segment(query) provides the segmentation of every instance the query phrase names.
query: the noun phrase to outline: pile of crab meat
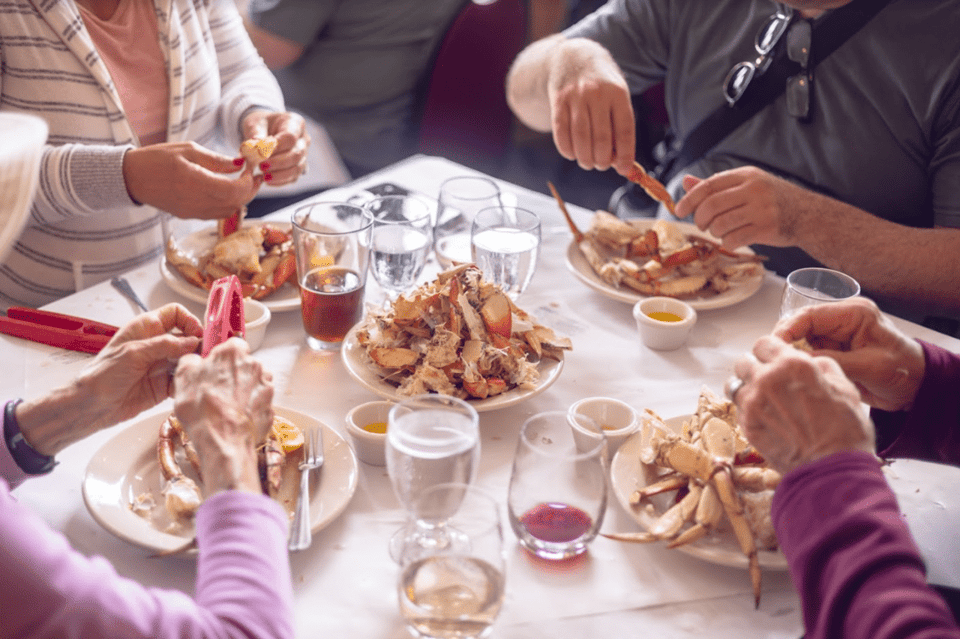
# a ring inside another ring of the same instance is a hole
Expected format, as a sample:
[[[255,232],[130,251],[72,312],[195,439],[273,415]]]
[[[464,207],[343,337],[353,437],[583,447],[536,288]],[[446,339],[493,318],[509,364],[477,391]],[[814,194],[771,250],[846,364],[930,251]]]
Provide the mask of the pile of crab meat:
[[[539,380],[538,361],[542,358],[562,360],[563,351],[573,348],[570,340],[557,335],[514,304],[501,288],[482,279],[482,271],[473,264],[464,264],[440,273],[436,280],[398,297],[388,310],[370,314],[357,333],[358,342],[382,378],[396,385],[400,396],[409,396],[431,392],[466,399],[482,399],[498,395],[515,388],[532,389]]]
[[[157,498],[150,492],[142,493],[134,498],[131,508],[136,514],[159,523],[166,532],[176,533],[189,526],[203,500],[201,488],[203,481],[198,454],[178,419],[172,414],[164,420],[159,429],[156,451],[160,475],[160,496],[163,502],[162,513],[158,512]],[[284,476],[295,470],[302,457],[303,434],[300,428],[288,419],[275,415],[273,423],[264,441],[257,446],[258,463],[263,493],[272,497],[290,510],[293,502],[283,489],[285,483],[296,484]]]
[[[665,541],[672,548],[694,542],[717,530],[725,516],[742,551],[747,558],[756,604],[759,605],[761,580],[758,550],[775,550],[778,545],[770,517],[770,507],[774,490],[782,478],[747,441],[737,423],[736,406],[704,387],[701,391],[696,412],[676,433],[654,412],[648,409],[644,414],[640,459],[645,475],[642,487],[632,494],[630,501],[634,508],[645,508],[651,522],[645,532],[605,535],[622,541],[643,542]],[[666,509],[657,509],[651,500],[656,495],[675,492],[675,497]]]
[[[296,265],[291,232],[281,226],[263,223],[240,225],[234,230],[220,223],[208,250],[202,251],[197,255],[190,255],[181,249],[172,237],[168,239],[166,247],[166,262],[192,285],[209,290],[216,280],[234,274],[239,278],[243,296],[261,299],[273,293],[286,283],[296,281]]]
[[[579,249],[591,267],[602,280],[615,287],[627,287],[645,295],[659,295],[673,297],[688,297],[698,295],[723,293],[733,285],[763,273],[762,257],[751,253],[727,250],[715,241],[702,236],[685,233],[680,226],[665,220],[657,220],[651,227],[646,220],[624,220],[604,211],[596,211],[589,229],[578,242]]]

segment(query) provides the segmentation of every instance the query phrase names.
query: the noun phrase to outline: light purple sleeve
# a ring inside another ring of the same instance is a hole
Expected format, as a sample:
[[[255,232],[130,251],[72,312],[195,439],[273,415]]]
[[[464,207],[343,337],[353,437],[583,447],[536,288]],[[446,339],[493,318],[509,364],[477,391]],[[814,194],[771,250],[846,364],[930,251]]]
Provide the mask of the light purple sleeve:
[[[772,518],[781,548],[788,561],[791,575],[802,602],[806,639],[824,639],[828,638],[861,639],[960,637],[953,615],[941,597],[927,585],[922,559],[898,508],[895,496],[883,476],[879,461],[872,455],[855,450],[831,455],[787,474],[774,495]]]
[[[71,548],[66,538],[50,528],[30,510],[20,505],[10,493],[6,481],[0,480],[0,577],[3,595],[0,599],[0,639],[46,639],[93,636],[104,639],[172,638],[293,638],[292,589],[286,543],[286,515],[278,504],[267,497],[237,491],[223,492],[208,498],[200,508],[197,522],[199,553],[195,599],[180,591],[148,588],[118,575],[108,561],[100,557],[89,558]]]

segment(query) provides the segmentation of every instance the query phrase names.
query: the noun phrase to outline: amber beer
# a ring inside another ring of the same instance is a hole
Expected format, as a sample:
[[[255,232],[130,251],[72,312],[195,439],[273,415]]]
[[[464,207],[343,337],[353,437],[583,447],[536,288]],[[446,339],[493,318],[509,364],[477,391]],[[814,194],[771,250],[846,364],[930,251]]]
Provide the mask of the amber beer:
[[[363,280],[355,271],[340,267],[322,267],[308,272],[301,281],[301,306],[304,326],[308,335],[317,340],[331,344],[336,344],[342,342],[350,328],[362,319],[364,288]]]

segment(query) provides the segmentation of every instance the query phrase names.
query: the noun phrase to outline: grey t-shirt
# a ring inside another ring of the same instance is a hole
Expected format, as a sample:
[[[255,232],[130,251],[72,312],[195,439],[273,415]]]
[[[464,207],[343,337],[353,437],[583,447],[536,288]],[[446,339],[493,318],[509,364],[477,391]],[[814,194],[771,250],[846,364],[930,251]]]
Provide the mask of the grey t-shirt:
[[[415,88],[429,68],[436,47],[463,0],[280,0],[274,7],[258,11],[257,2],[252,3],[251,20],[262,29],[305,46],[304,55],[292,65],[276,73],[288,105],[309,115],[324,125],[342,156],[352,165],[375,169],[403,158],[415,151]]]
[[[702,160],[685,171],[702,177],[737,166],[755,165],[888,220],[912,226],[960,227],[960,3],[955,0],[893,0],[874,19],[815,68],[810,122],[800,122],[787,112],[785,95],[734,131]],[[613,0],[565,32],[568,37],[584,36],[600,42],[614,54],[634,93],[663,80],[669,121],[681,139],[724,100],[721,85],[734,63],[756,58],[754,43],[757,33],[776,8],[770,0]],[[770,266],[783,273],[813,260],[800,251],[763,247],[761,251],[771,256]],[[668,186],[679,196],[681,174]]]

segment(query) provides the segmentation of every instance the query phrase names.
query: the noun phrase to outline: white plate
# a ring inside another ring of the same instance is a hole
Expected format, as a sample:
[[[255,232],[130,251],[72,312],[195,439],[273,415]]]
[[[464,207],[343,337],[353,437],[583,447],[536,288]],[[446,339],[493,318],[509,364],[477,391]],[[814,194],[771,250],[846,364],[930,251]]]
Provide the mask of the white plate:
[[[156,450],[158,431],[168,413],[162,412],[144,418],[126,428],[104,444],[89,462],[82,487],[84,501],[93,518],[104,528],[125,541],[158,552],[175,551],[194,539],[193,525],[169,531],[163,530],[169,522],[164,512]],[[315,533],[332,522],[344,511],[355,491],[358,480],[358,463],[348,443],[337,432],[314,418],[293,410],[275,407],[275,412],[304,428],[323,427],[325,461],[321,471],[312,473],[311,492],[311,528]],[[291,514],[299,484],[298,475],[294,464],[287,463],[281,487],[291,487],[291,493],[283,492],[282,504]],[[151,520],[132,512],[131,505],[137,496],[147,492],[152,493],[158,505]]]
[[[614,287],[600,278],[586,260],[576,243],[572,241],[568,246],[566,254],[566,263],[569,270],[587,286],[612,299],[633,304],[648,297],[625,286],[620,288]],[[762,269],[758,274],[732,286],[722,294],[708,293],[682,299],[696,310],[708,310],[728,307],[749,298],[759,290],[763,283],[764,273]],[[684,233],[705,237],[709,237],[692,224],[675,223]],[[637,220],[638,226],[643,228],[652,226],[655,220]],[[745,248],[739,251],[753,254],[749,248]]]
[[[362,323],[350,329],[343,343],[341,352],[344,363],[349,373],[364,387],[385,399],[399,401],[405,399],[397,394],[397,387],[384,380],[372,365],[364,361],[365,350],[357,340],[356,333]],[[539,364],[540,379],[534,388],[526,390],[514,389],[490,398],[466,400],[479,412],[490,411],[512,406],[541,393],[555,382],[563,368],[563,361],[544,359]]]
[[[187,298],[206,304],[209,296],[209,291],[191,284],[170,265],[165,255],[160,258],[159,266],[161,277],[171,289]],[[189,257],[194,258],[210,250],[216,240],[216,225],[212,227],[189,234],[177,240],[177,247]],[[297,286],[288,282],[273,293],[261,300],[272,312],[278,312],[296,309],[300,308],[300,295]],[[277,226],[284,226],[278,222]],[[245,226],[252,225],[248,222]]]
[[[644,507],[634,508],[629,501],[631,493],[647,484],[648,478],[639,457],[642,435],[640,431],[629,438],[618,450],[611,463],[611,481],[614,492],[619,503],[645,531],[653,523],[654,517]],[[727,526],[721,525],[720,529],[695,542],[678,547],[678,550],[715,564],[748,569],[748,560],[741,550],[732,530]],[[770,570],[786,570],[788,565],[781,551],[759,550],[758,557],[760,567]],[[671,492],[651,499],[658,513],[662,513],[675,495]],[[690,416],[680,416],[665,421],[667,425],[678,432],[683,422]],[[722,522],[727,522],[725,514]]]

